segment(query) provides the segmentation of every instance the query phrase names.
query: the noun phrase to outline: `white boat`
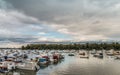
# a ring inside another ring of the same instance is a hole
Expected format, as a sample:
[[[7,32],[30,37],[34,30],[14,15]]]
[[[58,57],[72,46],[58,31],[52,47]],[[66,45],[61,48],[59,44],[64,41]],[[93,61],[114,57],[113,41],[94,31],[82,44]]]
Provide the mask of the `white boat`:
[[[26,62],[22,63],[18,63],[17,66],[18,69],[29,70],[35,71],[39,70],[40,67],[38,66],[36,62]]]
[[[112,49],[108,51],[106,51],[106,55],[111,56],[115,55],[114,54],[114,50]]]
[[[91,54],[96,54],[96,50],[94,48],[91,52]]]
[[[120,55],[120,51],[114,51],[114,55]]]
[[[2,61],[4,62],[0,62],[0,67],[1,69],[8,70],[8,71],[16,69],[16,66],[14,62],[10,61]]]
[[[89,52],[87,51],[80,51],[79,54],[80,58],[89,58]]]

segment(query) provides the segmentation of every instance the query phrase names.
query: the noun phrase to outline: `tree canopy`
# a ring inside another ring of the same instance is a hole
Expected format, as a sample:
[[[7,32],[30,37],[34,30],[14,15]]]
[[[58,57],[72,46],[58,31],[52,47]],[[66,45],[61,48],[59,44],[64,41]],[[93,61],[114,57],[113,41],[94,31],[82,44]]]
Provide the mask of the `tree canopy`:
[[[112,49],[116,50],[120,50],[120,44],[116,42],[112,42],[114,43],[98,43],[100,44],[96,43],[92,43],[80,44],[29,44],[25,46],[22,46],[21,49],[25,50],[30,49],[31,50],[35,49],[42,50],[49,50],[47,49],[51,50],[53,49],[56,50],[72,50],[70,49],[78,50],[83,49],[87,50],[91,50],[94,49],[99,50],[103,49],[108,50]]]

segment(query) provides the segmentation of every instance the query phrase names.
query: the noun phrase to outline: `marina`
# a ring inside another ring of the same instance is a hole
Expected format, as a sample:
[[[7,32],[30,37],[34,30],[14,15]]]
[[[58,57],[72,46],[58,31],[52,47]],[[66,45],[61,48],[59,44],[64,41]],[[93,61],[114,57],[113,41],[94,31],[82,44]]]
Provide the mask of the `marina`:
[[[114,75],[112,74],[117,75],[118,72],[119,74],[119,67],[120,59],[118,58],[120,56],[118,53],[117,55],[118,57],[116,57],[116,54],[111,56],[111,55],[107,54],[111,52],[111,51],[112,50],[107,51],[103,50],[97,51],[88,51],[84,50],[74,51],[73,49],[71,53],[71,50],[36,50],[11,50],[7,49],[9,50],[2,50],[0,51],[4,53],[1,53],[0,71],[0,75],[35,75],[97,75],[97,73],[95,72],[100,72],[98,75]],[[117,51],[112,51],[114,53],[119,52]],[[16,58],[17,56],[17,60]],[[75,55],[72,55],[73,54]]]

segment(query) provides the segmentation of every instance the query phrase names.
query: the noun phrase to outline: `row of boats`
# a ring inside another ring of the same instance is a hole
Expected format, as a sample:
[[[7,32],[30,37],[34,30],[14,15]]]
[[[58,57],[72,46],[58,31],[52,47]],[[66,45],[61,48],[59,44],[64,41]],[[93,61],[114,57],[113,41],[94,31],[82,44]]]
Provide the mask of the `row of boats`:
[[[91,54],[93,57],[102,58],[105,56],[114,56],[116,60],[117,59],[120,59],[120,51],[111,50],[107,51],[103,50],[98,51],[96,50],[89,51],[83,50],[76,50],[78,51],[74,50],[0,50],[0,72],[2,73],[6,73],[17,69],[26,70],[35,71],[39,70],[41,66],[46,66],[46,65],[58,63],[59,61],[64,59],[65,58],[64,55],[61,54],[66,53],[69,55],[67,56],[77,56],[81,58],[88,58],[86,59],[90,58]]]
[[[64,59],[64,55],[61,54],[61,53],[54,51],[48,51],[32,50],[0,50],[0,72],[2,73],[6,73],[17,69],[28,70],[32,71],[36,71],[40,69],[40,66],[44,66],[50,64],[58,63],[60,60]]]
[[[70,56],[77,56],[81,58],[89,58],[92,54],[93,57],[102,58],[105,56],[114,56],[115,59],[120,59],[120,51],[110,50],[105,51],[107,50],[101,50],[97,51],[97,50],[88,51],[82,50],[80,50],[76,52],[71,52],[67,55]]]

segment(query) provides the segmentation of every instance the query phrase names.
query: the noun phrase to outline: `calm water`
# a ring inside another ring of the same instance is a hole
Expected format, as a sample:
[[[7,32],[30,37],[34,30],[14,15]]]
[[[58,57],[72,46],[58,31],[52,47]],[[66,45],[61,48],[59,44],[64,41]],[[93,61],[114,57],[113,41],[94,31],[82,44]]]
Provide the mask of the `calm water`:
[[[75,56],[71,57],[66,54],[65,55],[65,59],[63,60],[57,64],[46,66],[42,66],[40,70],[36,73],[31,71],[32,72],[26,71],[18,71],[22,74],[19,75],[120,75],[120,60],[116,60],[112,57],[108,56],[110,57],[106,57],[105,55],[104,59],[101,59],[90,56],[90,58],[89,59],[81,58]]]
[[[82,58],[76,57],[71,57],[66,55],[65,60],[62,62],[56,65],[51,65],[44,69],[39,70],[37,73],[37,75],[120,75],[120,60],[114,60],[114,58],[112,57],[104,57],[104,59],[95,58],[91,56],[89,59]]]

